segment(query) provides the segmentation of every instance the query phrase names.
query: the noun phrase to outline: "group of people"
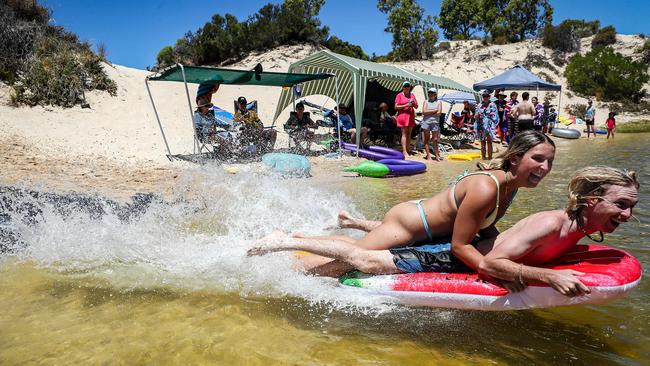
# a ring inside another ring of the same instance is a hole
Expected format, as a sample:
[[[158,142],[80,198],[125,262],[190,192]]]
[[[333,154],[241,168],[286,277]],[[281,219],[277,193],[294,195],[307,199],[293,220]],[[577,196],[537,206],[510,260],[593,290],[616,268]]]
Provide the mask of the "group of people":
[[[215,114],[212,96],[219,88],[219,84],[200,84],[197,91],[196,102],[197,106],[193,116],[193,122],[198,140],[204,143],[212,143],[222,151],[233,151],[238,147],[254,146],[261,151],[273,150],[277,136],[277,131],[273,129],[266,129],[255,111],[248,108],[248,102],[244,96],[239,97],[236,102],[237,107],[231,124],[218,118]]]
[[[477,136],[481,143],[481,153],[483,159],[492,159],[492,143],[498,138],[505,147],[517,133],[529,130],[540,131],[544,133],[550,133],[554,127],[558,116],[554,108],[547,103],[541,104],[536,96],[531,98],[528,92],[521,93],[522,100],[518,101],[519,94],[514,91],[510,93],[510,100],[505,100],[506,96],[501,89],[496,89],[493,96],[488,90],[481,90],[481,101],[473,110],[476,123]]]
[[[389,210],[382,221],[371,221],[354,218],[343,210],[338,217],[340,227],[367,231],[362,239],[341,236],[307,237],[276,232],[260,240],[249,250],[248,255],[262,255],[270,252],[294,250],[305,251],[313,254],[296,257],[304,269],[316,275],[339,276],[354,269],[373,274],[425,272],[463,272],[476,271],[497,281],[512,292],[521,291],[530,282],[543,282],[567,297],[589,293],[590,289],[580,281],[581,272],[570,270],[553,270],[540,267],[568,251],[585,236],[600,243],[604,234],[614,232],[620,224],[629,220],[638,201],[639,183],[635,172],[606,167],[587,167],[579,170],[572,176],[568,185],[568,199],[565,209],[534,213],[502,233],[494,225],[504,215],[520,188],[535,188],[552,169],[556,145],[542,131],[522,131],[512,138],[508,147],[502,155],[486,164],[480,163],[478,171],[461,175],[447,188],[432,198],[398,204]],[[600,237],[591,235],[599,231]]]

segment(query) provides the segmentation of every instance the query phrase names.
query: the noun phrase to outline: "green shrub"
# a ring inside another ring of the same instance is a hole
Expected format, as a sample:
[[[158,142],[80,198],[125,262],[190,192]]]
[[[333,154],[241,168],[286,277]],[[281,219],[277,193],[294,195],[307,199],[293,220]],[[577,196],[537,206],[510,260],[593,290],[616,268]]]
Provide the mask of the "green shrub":
[[[571,58],[570,62],[567,66],[564,73],[570,89],[583,95],[595,95],[598,99],[610,101],[638,99],[638,95],[642,92],[642,87],[648,80],[647,65],[642,62],[635,62],[629,57],[624,56],[609,47],[601,47],[593,50],[583,56],[579,54]]]
[[[580,46],[580,39],[573,30],[571,26],[566,24],[564,22],[557,26],[546,25],[542,33],[542,44],[544,47],[563,52],[573,52],[579,50]]]
[[[642,60],[647,63],[650,63],[650,39],[649,39],[645,41],[643,45],[638,51],[641,55]]]
[[[566,111],[568,115],[579,117],[579,118],[584,119],[586,114],[587,104],[570,104],[565,106],[565,111]]]
[[[43,37],[36,43],[33,57],[29,61],[24,77],[18,85],[14,88],[17,102],[30,105],[49,104],[67,107],[71,107],[80,102],[81,93],[83,89],[95,89],[108,91],[111,95],[115,95],[117,88],[115,83],[107,77],[103,69],[101,58],[88,50],[80,50],[73,44],[51,37]]]
[[[547,58],[541,55],[533,53],[529,53],[524,60],[522,64],[525,68],[530,69],[533,67],[544,68],[556,73],[558,72],[557,68],[547,61]]]
[[[441,50],[446,51],[450,49],[451,47],[451,46],[450,42],[443,41],[445,42],[440,42],[438,45],[438,49]]]
[[[600,47],[604,47],[616,43],[616,29],[612,26],[608,26],[599,30],[597,34],[594,37],[592,41],[592,48]]]
[[[70,107],[80,102],[80,96],[84,90],[91,90],[95,89],[108,91],[112,95],[116,95],[117,85],[107,75],[103,68],[104,57],[94,53],[90,44],[86,42],[80,42],[76,35],[60,27],[47,24],[50,16],[49,11],[34,1],[8,0],[0,3],[0,75],[0,79],[11,85],[13,89],[10,95],[10,103],[17,105],[22,103],[30,105],[56,105]],[[98,50],[106,49],[100,43]]]
[[[547,73],[543,71],[540,72],[536,74],[544,80],[551,83],[556,83],[555,79],[550,75]]]
[[[369,60],[368,56],[361,47],[342,40],[336,36],[332,36],[326,41],[322,43],[322,44],[333,52],[364,60]]]
[[[559,25],[564,25],[570,27],[571,31],[575,35],[579,38],[589,37],[595,34],[600,30],[600,24],[599,20],[589,21],[574,19],[566,19]]]
[[[174,63],[173,48],[170,46],[166,46],[161,49],[157,55],[157,63],[159,67],[165,67],[170,65]]]

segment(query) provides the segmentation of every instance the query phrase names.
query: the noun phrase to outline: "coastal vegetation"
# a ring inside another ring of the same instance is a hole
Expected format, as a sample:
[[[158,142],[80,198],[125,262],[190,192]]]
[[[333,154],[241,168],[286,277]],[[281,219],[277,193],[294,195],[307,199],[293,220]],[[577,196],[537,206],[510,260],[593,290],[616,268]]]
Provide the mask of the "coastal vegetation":
[[[285,45],[307,43],[323,45],[336,52],[363,59],[370,59],[360,47],[349,43],[335,36],[330,36],[328,27],[322,25],[317,16],[325,0],[286,0],[281,4],[268,4],[259,9],[257,13],[240,22],[233,14],[214,14],[210,21],[194,32],[188,32],[172,46],[165,46],[159,52],[157,58],[157,67],[164,67],[177,62],[189,64],[227,64],[241,59],[253,51],[262,51]]]
[[[11,100],[13,104],[42,105],[52,105],[70,107],[84,102],[83,97],[84,90],[103,90],[112,95],[116,95],[117,85],[106,74],[102,65],[107,60],[93,51],[90,43],[80,41],[76,35],[61,28],[49,24],[51,14],[49,10],[34,1],[16,0],[7,0],[0,3],[0,46],[0,79],[12,88]],[[105,45],[102,51],[105,55]]]
[[[637,104],[644,95],[643,86],[648,80],[647,64],[622,55],[609,47],[597,47],[584,55],[578,54],[572,57],[564,72],[569,88],[578,94],[587,95],[595,95],[599,100],[610,101],[633,101]]]

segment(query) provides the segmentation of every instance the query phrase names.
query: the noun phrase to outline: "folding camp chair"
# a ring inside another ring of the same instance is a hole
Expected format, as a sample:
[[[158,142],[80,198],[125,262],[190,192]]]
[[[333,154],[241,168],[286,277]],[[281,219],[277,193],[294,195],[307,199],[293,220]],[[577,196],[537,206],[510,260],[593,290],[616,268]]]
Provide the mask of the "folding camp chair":
[[[289,136],[288,144],[288,148],[291,149],[291,142],[293,141],[295,145],[295,148],[298,152],[303,153],[310,151],[311,143],[313,142],[315,135],[314,131],[309,130],[312,129],[316,130],[317,126],[295,126],[284,124],[284,130]],[[295,116],[298,114],[294,111],[290,112],[290,116]],[[310,112],[303,112],[306,117],[310,117]]]

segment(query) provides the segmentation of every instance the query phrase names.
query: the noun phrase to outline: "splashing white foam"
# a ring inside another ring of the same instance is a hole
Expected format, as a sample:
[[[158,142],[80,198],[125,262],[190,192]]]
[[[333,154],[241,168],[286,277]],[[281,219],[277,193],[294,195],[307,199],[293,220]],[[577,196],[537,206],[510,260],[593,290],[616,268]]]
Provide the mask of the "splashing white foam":
[[[308,179],[283,179],[247,168],[236,174],[228,174],[221,167],[208,166],[186,170],[171,198],[162,203],[154,202],[135,220],[124,222],[112,211],[95,220],[86,213],[75,211],[64,217],[51,205],[35,201],[43,213],[36,225],[16,224],[27,247],[18,254],[23,259],[35,262],[42,267],[67,273],[72,276],[97,276],[119,289],[153,288],[163,286],[181,289],[236,293],[246,297],[298,297],[312,303],[326,304],[340,310],[350,309],[373,313],[382,312],[391,308],[386,299],[374,298],[351,294],[334,279],[310,277],[292,268],[294,264],[289,255],[276,254],[248,259],[245,254],[254,240],[276,230],[314,234],[325,234],[324,227],[332,223],[339,210],[345,208],[356,214],[352,201],[339,191],[333,192]]]

